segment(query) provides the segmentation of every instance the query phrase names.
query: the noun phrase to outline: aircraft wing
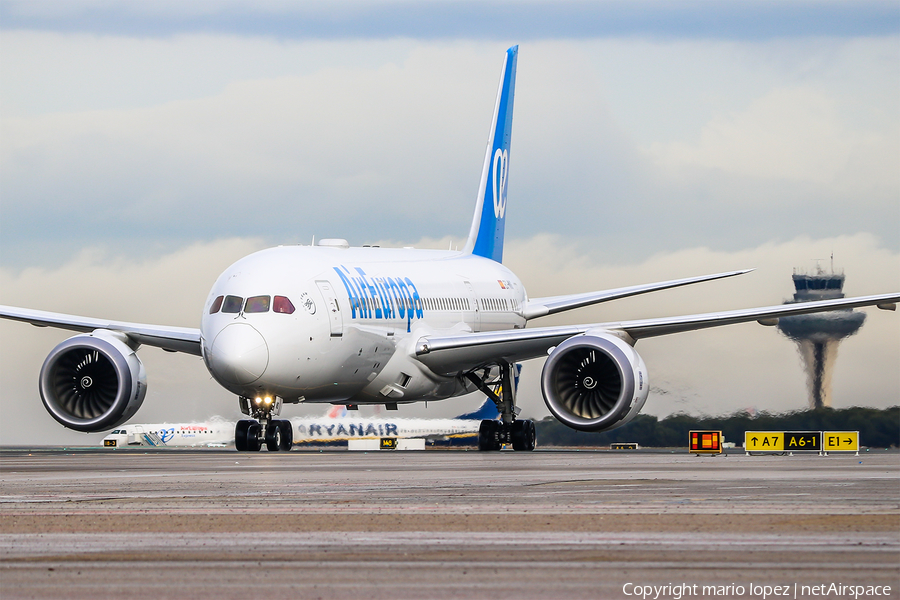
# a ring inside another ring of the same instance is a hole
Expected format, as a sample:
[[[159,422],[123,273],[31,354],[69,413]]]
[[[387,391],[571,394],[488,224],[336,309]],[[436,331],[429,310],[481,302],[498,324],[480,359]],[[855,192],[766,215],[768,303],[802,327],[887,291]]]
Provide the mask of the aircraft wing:
[[[415,349],[418,360],[437,373],[448,374],[470,371],[501,359],[514,362],[545,356],[549,350],[570,337],[590,332],[605,332],[634,340],[651,337],[751,321],[762,321],[766,324],[774,324],[779,317],[875,305],[892,311],[900,300],[900,293],[849,298],[786,304],[774,306],[683,316],[627,321],[462,334],[447,336],[424,336],[418,340]]]
[[[650,292],[740,275],[748,273],[755,269],[746,269],[703,276],[626,287],[608,290],[569,295],[530,299],[524,308],[524,315],[527,320],[590,305]]]
[[[161,348],[173,352],[181,352],[201,356],[201,337],[199,329],[163,326],[113,321],[0,305],[0,318],[26,322],[39,327],[51,327],[84,333],[88,333],[100,328],[123,333],[139,344]]]

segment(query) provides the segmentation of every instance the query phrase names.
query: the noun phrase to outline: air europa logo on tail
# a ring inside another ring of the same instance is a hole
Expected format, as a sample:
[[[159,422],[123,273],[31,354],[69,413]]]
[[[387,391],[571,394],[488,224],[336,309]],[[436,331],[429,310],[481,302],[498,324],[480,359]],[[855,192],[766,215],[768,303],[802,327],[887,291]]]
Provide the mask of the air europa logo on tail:
[[[408,332],[411,328],[411,320],[423,318],[422,303],[417,288],[409,277],[369,277],[361,267],[354,267],[355,275],[346,266],[333,267],[343,283],[349,298],[351,310],[351,319],[406,320]]]
[[[506,205],[506,186],[508,171],[508,150],[503,150],[498,148],[494,154],[493,167],[493,204],[495,217],[498,219],[504,218]]]

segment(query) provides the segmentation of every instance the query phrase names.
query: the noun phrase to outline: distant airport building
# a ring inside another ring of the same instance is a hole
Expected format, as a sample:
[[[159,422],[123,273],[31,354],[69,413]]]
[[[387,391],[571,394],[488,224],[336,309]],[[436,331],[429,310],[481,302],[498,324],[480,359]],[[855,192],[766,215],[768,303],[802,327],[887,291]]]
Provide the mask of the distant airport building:
[[[850,309],[784,317],[778,320],[778,329],[785,335],[798,343],[799,350],[807,375],[810,408],[830,407],[832,403],[832,377],[839,341],[858,332],[865,319],[865,314]],[[814,275],[795,269],[793,276],[795,291],[794,298],[785,303],[805,302],[830,299],[843,298],[844,273],[835,273],[832,263],[831,272],[825,272],[818,264]]]

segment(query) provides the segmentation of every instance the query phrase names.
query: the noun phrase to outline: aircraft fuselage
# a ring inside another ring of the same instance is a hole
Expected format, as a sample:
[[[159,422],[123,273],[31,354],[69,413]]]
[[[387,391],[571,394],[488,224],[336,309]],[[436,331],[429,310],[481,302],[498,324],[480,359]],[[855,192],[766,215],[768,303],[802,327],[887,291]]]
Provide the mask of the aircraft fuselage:
[[[502,264],[482,257],[451,251],[336,246],[284,246],[260,251],[235,262],[216,280],[205,305],[201,325],[203,359],[213,377],[229,391],[248,398],[261,395],[279,396],[286,402],[341,402],[355,404],[398,402],[445,398],[470,392],[474,389],[465,379],[433,373],[414,358],[414,342],[424,335],[442,331],[473,332],[524,328],[523,308],[528,297],[520,280]]]

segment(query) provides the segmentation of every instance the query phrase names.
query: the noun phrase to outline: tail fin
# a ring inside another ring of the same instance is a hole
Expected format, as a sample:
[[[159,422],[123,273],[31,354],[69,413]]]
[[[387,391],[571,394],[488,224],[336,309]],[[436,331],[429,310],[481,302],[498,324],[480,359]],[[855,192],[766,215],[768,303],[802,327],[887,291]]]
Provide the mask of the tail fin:
[[[518,46],[513,46],[507,50],[499,87],[481,178],[474,217],[464,252],[502,262],[506,204],[507,204],[507,179],[509,168],[509,155],[514,98],[515,80]]]
[[[346,405],[337,404],[329,408],[326,413],[326,418],[333,419],[342,418],[346,416],[347,410]]]
[[[463,420],[494,420],[499,418],[500,414],[491,398],[486,398],[481,406],[475,411],[459,415],[454,419]]]

